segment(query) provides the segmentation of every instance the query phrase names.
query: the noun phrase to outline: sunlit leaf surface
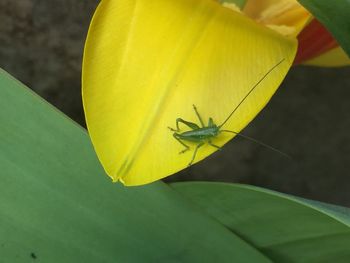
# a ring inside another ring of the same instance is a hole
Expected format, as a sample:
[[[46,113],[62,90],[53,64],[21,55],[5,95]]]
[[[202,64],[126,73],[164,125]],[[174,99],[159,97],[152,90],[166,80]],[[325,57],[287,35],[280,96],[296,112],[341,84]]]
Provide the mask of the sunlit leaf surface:
[[[346,263],[350,261],[350,209],[310,201],[251,186],[216,183],[193,183],[181,183],[173,184],[174,189],[202,208],[208,214],[237,234],[249,243],[256,247],[274,262],[281,262],[285,263],[298,262],[308,263],[333,262]]]

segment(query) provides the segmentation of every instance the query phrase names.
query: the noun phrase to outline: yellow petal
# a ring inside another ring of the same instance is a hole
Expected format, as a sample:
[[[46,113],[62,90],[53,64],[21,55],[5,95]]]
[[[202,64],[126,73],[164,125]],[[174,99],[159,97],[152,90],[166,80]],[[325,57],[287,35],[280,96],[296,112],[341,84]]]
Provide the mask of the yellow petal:
[[[192,156],[195,144],[188,143],[192,149],[184,154],[179,154],[183,147],[173,136],[168,127],[175,127],[175,120],[180,117],[186,120],[199,123],[191,105],[195,104],[206,123],[209,117],[213,118],[216,124],[220,124],[260,78],[279,61],[284,58],[284,62],[266,78],[241,106],[224,128],[239,131],[248,124],[265,105],[276,90],[290,67],[294,58],[297,44],[295,39],[288,39],[211,0],[104,0],[100,4],[94,16],[89,32],[85,50],[83,66],[83,99],[88,129],[97,154],[108,175],[115,181],[119,180],[126,185],[139,185],[154,181],[186,168]],[[205,144],[198,152],[195,163],[217,150]],[[212,142],[221,146],[233,137],[231,134],[221,134]]]
[[[315,58],[305,62],[302,64],[315,66],[332,67],[340,67],[350,65],[350,59],[343,49],[341,47],[337,47]]]
[[[224,2],[221,4],[225,7],[237,12],[242,13],[241,8],[240,10],[240,6],[239,8],[235,3],[230,3]]]
[[[246,5],[244,9],[244,13],[261,23],[274,29],[280,33],[290,36],[297,36],[300,32],[311,19],[311,14],[301,5],[295,0],[248,0]]]

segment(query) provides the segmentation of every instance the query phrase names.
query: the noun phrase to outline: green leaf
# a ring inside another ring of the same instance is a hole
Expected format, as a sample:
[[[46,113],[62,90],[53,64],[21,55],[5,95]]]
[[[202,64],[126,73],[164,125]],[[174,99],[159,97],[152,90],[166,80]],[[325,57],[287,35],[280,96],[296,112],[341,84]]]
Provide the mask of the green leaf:
[[[14,263],[35,261],[42,262],[179,262],[324,262],[348,262],[350,257],[349,244],[349,210],[292,197],[259,188],[237,185],[198,183],[172,184],[172,188],[161,182],[142,187],[126,188],[118,184],[112,184],[104,173],[97,160],[85,130],[73,122],[0,69],[0,165],[1,169],[0,178],[0,249],[1,261]]]
[[[350,22],[349,18],[350,12],[350,0],[342,1],[318,0],[297,0],[307,9],[322,23],[337,40],[338,42],[350,57]]]
[[[271,262],[264,255],[216,221],[205,215],[198,208],[194,207],[165,184],[161,182],[139,188],[126,188],[118,184],[113,184],[104,173],[95,155],[86,132],[81,128],[4,72],[0,70],[0,170],[0,262],[30,262],[35,258],[40,262],[60,263],[95,262]]]
[[[350,227],[350,213],[349,209],[339,207],[306,200],[251,186],[216,183],[177,183],[172,185],[174,189],[189,199],[196,205],[202,208],[205,212],[262,252],[274,262],[338,262],[350,262]]]

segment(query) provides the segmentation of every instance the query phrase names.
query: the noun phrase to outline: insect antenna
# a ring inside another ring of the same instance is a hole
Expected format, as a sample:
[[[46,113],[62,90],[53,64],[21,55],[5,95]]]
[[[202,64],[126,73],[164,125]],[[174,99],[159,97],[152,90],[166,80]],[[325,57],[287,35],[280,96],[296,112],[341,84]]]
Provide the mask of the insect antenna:
[[[255,89],[270,73],[282,63],[285,59],[284,58],[274,66],[258,81],[245,96],[240,102],[229,115],[223,122],[222,124],[217,127],[221,128],[224,124],[228,123],[227,122],[237,110],[246,99]]]
[[[248,136],[241,133],[236,132],[228,130],[222,130],[219,132],[227,132],[232,133],[240,137],[253,142],[265,147],[288,158],[288,159],[292,159],[292,157],[285,153],[271,146],[253,138]]]

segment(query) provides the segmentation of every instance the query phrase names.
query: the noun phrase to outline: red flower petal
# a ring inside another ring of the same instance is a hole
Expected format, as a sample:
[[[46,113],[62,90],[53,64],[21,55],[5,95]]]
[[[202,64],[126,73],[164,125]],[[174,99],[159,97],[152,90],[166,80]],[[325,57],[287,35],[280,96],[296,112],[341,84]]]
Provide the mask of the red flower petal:
[[[297,54],[295,59],[294,64],[298,64],[316,57],[338,46],[338,44],[331,34],[327,30],[317,19],[313,19],[303,30],[298,36],[299,45]]]

